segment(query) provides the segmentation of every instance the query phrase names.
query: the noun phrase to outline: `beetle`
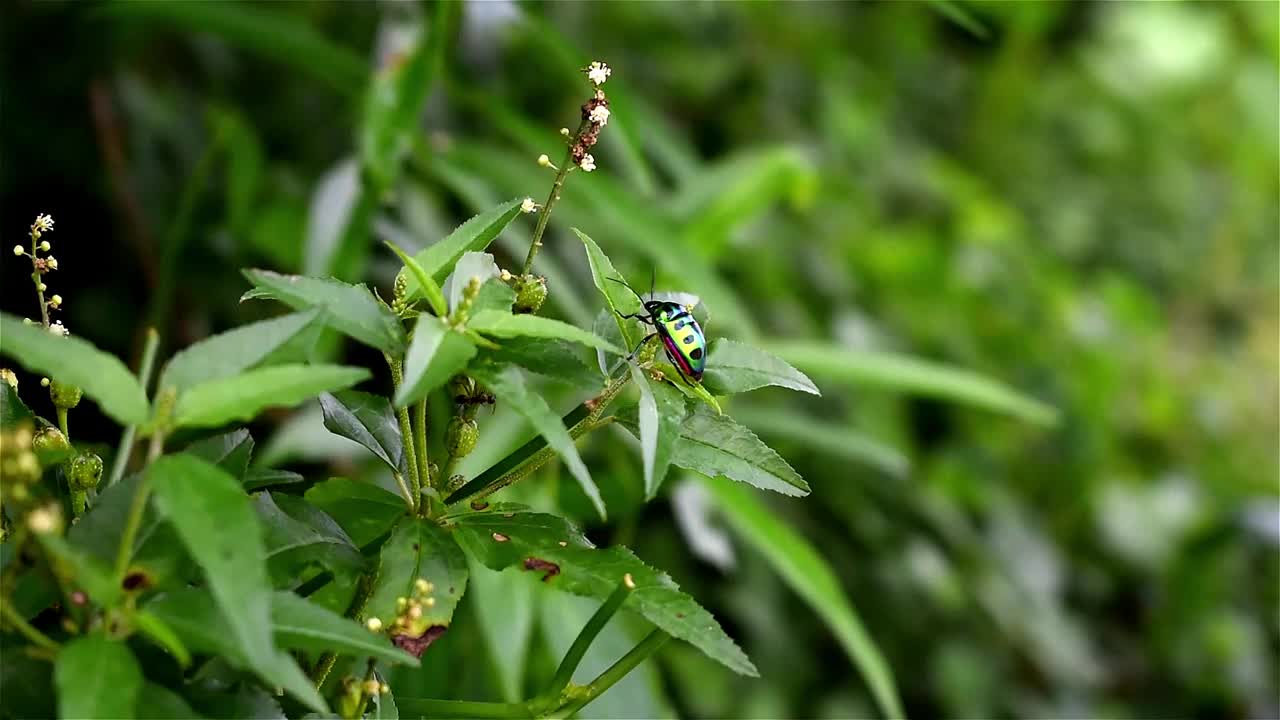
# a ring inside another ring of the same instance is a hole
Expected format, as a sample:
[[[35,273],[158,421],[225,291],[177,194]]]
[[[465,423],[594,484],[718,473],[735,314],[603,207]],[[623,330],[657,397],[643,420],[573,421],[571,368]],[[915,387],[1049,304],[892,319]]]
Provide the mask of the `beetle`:
[[[707,343],[702,329],[688,307],[672,301],[646,300],[625,282],[612,278],[608,278],[627,287],[641,302],[646,313],[630,314],[618,313],[621,318],[636,319],[654,328],[654,332],[642,339],[633,352],[632,357],[652,338],[657,337],[662,341],[668,357],[683,376],[698,383],[703,375],[706,363]]]

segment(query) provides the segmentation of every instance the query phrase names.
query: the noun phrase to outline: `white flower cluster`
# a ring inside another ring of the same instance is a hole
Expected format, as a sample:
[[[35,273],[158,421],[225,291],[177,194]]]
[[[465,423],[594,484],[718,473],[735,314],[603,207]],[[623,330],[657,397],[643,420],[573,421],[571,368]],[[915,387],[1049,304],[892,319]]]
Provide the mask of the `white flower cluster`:
[[[611,68],[605,63],[598,61],[593,61],[585,70],[590,81],[597,86],[604,84],[612,72]]]

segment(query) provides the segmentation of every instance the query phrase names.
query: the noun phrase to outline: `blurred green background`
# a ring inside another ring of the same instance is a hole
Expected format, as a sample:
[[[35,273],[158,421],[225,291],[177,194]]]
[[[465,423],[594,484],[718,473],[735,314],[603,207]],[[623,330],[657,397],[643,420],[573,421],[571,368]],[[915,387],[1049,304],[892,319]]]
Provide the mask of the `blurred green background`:
[[[915,717],[1280,717],[1280,488],[1277,484],[1280,184],[1280,3],[466,3],[404,169],[387,194],[368,194],[357,169],[365,88],[431,17],[430,6],[388,3],[20,3],[5,10],[1,185],[4,231],[18,243],[37,212],[53,214],[59,270],[48,283],[65,297],[70,331],[135,361],[146,322],[162,326],[167,351],[271,310],[239,302],[245,265],[389,284],[397,265],[378,240],[421,248],[478,210],[509,197],[545,198],[552,177],[533,160],[563,153],[557,129],[574,125],[588,87],[577,70],[594,58],[610,62],[613,118],[596,152],[598,172],[571,176],[536,269],[551,280],[549,312],[588,328],[599,306],[573,226],[582,227],[638,285],[656,268],[659,287],[700,293],[712,312],[707,331],[771,346],[813,374],[822,399],[762,391],[725,408],[776,447],[814,487],[809,499],[762,498],[833,565]],[[626,542],[710,607],[761,668],[762,679],[741,679],[677,643],[587,711],[588,716],[863,717],[876,714],[867,688],[827,626],[720,520],[699,486],[670,477],[661,500],[643,506],[638,456],[620,433],[584,443],[614,523],[590,530],[602,542]],[[396,693],[500,700],[541,676],[592,608],[495,575],[477,578],[459,620],[416,675],[397,677]],[[1055,424],[1033,407],[998,413],[806,356],[813,340],[850,352],[893,351],[982,373],[1058,409]],[[259,463],[290,463],[315,475],[374,472],[305,411],[255,424]],[[2,308],[23,316],[36,309],[21,263],[4,253]],[[590,519],[590,512],[552,472],[520,492]],[[519,431],[502,411],[488,420],[474,468],[499,455]],[[515,223],[495,248],[506,268],[522,257],[533,223]],[[78,412],[77,438],[113,443],[117,431],[90,407]],[[621,627],[606,635],[601,664],[630,647]],[[367,350],[334,344],[349,360],[381,365]]]

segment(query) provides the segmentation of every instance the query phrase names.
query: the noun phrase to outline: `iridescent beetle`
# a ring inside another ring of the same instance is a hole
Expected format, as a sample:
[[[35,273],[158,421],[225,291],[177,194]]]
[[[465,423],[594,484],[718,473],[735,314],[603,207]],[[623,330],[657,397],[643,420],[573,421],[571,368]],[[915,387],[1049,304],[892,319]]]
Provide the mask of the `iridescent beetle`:
[[[655,332],[648,335],[640,342],[632,353],[633,357],[652,337],[660,337],[669,358],[683,376],[696,382],[700,381],[705,370],[707,345],[704,333],[688,307],[672,301],[646,300],[624,282],[613,278],[608,278],[627,287],[640,301],[646,312],[642,314],[619,314],[622,318],[637,319],[654,328]]]

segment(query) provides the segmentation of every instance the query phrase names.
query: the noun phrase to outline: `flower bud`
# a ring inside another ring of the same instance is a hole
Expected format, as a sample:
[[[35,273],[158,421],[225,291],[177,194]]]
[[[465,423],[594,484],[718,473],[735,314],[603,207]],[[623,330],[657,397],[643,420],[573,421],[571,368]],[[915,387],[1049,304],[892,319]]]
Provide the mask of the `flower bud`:
[[[71,409],[76,407],[79,403],[82,396],[82,392],[80,388],[74,385],[68,383],[64,383],[55,379],[50,382],[50,396],[55,406],[60,409]]]
[[[52,427],[46,427],[36,433],[32,442],[32,448],[38,452],[51,452],[69,449],[70,445],[66,438],[58,428]]]
[[[89,452],[79,453],[71,462],[67,472],[69,483],[73,489],[86,490],[96,487],[100,481],[103,470],[103,461],[97,454]]]
[[[457,458],[462,458],[466,456],[475,448],[478,438],[478,424],[473,420],[455,416],[447,427],[446,438],[447,447],[452,457]]]
[[[518,280],[515,287],[516,295],[514,310],[517,314],[526,313],[536,313],[545,301],[548,293],[545,277],[530,275],[523,275]]]

